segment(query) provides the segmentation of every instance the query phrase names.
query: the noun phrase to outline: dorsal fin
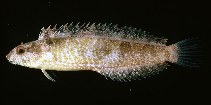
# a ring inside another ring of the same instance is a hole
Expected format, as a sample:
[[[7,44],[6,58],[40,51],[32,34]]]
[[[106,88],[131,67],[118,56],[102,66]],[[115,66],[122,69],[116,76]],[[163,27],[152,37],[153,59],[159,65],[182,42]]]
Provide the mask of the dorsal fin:
[[[167,42],[167,39],[155,37],[151,35],[147,32],[140,29],[138,29],[130,27],[118,27],[118,25],[112,25],[112,23],[108,24],[97,24],[93,23],[93,24],[88,23],[86,24],[84,23],[80,25],[80,23],[77,23],[75,26],[72,22],[71,24],[67,24],[63,25],[58,28],[56,28],[56,24],[53,28],[49,28],[52,26],[50,26],[47,28],[42,28],[38,40],[41,40],[49,38],[64,37],[74,37],[86,35],[94,35],[98,36],[109,37],[125,39],[131,39],[144,42],[151,42],[155,43],[164,44]]]
[[[51,24],[46,30],[44,27],[42,28],[40,33],[39,36],[38,40],[42,40],[45,39],[55,37],[55,36],[57,33],[56,29],[57,31],[56,26],[55,24],[54,28],[51,29],[50,26],[51,28]]]

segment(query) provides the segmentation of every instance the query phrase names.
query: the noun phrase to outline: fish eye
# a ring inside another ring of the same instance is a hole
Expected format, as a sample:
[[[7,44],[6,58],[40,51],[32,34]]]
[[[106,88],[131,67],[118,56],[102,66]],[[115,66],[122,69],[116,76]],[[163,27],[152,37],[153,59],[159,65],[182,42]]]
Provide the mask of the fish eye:
[[[17,54],[23,54],[25,52],[25,48],[24,47],[21,47],[17,48],[17,52],[16,50]]]

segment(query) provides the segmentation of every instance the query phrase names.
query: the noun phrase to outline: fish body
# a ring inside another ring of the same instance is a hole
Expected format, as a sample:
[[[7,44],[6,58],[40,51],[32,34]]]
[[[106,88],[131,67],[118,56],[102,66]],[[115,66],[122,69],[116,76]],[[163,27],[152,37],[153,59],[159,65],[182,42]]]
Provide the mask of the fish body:
[[[182,45],[183,45],[191,40],[182,41],[168,46],[165,43],[166,39],[147,36],[145,32],[139,30],[123,27],[125,28],[118,28],[117,26],[88,24],[80,26],[79,25],[73,26],[71,23],[68,27],[67,24],[57,29],[56,27],[52,28],[43,29],[39,36],[38,40],[19,45],[10,52],[7,56],[7,58],[11,63],[33,68],[41,69],[47,78],[53,81],[55,80],[49,76],[45,70],[68,71],[90,70],[95,71],[103,75],[112,79],[119,80],[129,80],[134,79],[140,76],[144,77],[150,74],[156,73],[166,68],[167,66],[166,60],[173,63],[180,63],[181,65],[185,64],[181,58],[182,56]]]

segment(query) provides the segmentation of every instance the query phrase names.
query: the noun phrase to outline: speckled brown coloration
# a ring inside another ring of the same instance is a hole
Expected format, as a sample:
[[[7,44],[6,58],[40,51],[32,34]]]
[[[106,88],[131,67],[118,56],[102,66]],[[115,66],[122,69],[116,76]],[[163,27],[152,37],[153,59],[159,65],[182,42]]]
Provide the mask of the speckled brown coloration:
[[[150,74],[157,73],[161,70],[163,70],[167,65],[166,61],[176,63],[178,59],[179,49],[178,45],[174,44],[170,46],[165,46],[166,39],[162,39],[150,37],[146,37],[146,33],[139,30],[134,29],[130,32],[128,32],[128,28],[118,28],[115,26],[112,27],[108,25],[93,25],[73,26],[71,23],[69,26],[65,25],[58,29],[49,27],[46,29],[43,28],[38,40],[24,44],[22,44],[15,48],[7,55],[7,59],[14,64],[25,66],[32,68],[42,69],[43,72],[48,79],[53,80],[44,70],[71,71],[86,70],[90,70],[95,71],[99,73],[112,79],[119,80],[129,80],[134,79],[139,76],[145,77]]]

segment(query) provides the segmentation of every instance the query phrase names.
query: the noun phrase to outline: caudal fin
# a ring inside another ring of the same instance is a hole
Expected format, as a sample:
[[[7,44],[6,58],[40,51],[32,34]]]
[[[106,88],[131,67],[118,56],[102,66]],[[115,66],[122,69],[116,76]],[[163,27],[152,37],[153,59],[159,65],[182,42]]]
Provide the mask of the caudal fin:
[[[173,57],[177,59],[174,59],[175,63],[182,66],[187,67],[199,67],[201,62],[201,56],[202,56],[200,48],[200,40],[197,38],[189,38],[191,39],[186,39],[178,42],[172,45],[169,46],[174,49],[173,53],[174,51]]]

